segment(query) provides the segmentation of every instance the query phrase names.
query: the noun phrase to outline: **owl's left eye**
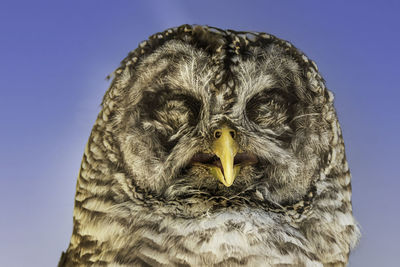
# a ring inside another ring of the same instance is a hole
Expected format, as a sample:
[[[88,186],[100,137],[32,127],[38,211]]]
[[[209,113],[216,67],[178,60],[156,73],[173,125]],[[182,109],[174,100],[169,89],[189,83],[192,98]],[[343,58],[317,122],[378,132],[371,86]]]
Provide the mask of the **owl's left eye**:
[[[246,107],[246,115],[249,120],[258,125],[262,127],[276,127],[281,125],[287,122],[289,117],[288,111],[288,107],[290,104],[288,98],[285,93],[278,89],[269,89],[261,92],[255,95],[247,102]]]

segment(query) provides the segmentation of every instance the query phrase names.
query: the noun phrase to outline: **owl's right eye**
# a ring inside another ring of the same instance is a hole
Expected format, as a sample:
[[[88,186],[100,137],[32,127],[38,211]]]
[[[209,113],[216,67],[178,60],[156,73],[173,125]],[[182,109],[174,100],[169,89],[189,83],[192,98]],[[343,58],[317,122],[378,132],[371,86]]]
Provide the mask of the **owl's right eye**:
[[[173,92],[173,90],[165,90],[156,93],[154,92],[148,92],[143,95],[142,106],[146,112],[146,116],[148,120],[153,121],[153,123],[159,127],[164,127],[171,135],[178,131],[180,128],[186,125],[190,126],[194,126],[198,123],[201,107],[201,103],[194,97],[190,95],[181,93]]]
[[[170,90],[167,89],[156,92],[145,92],[139,105],[141,106],[140,110],[142,110],[141,117],[141,124],[144,129],[153,129],[159,141],[164,147],[166,151],[171,151],[175,146],[179,140],[180,136],[175,134],[185,128],[197,125],[200,116],[201,108],[201,102],[192,96],[178,91]]]

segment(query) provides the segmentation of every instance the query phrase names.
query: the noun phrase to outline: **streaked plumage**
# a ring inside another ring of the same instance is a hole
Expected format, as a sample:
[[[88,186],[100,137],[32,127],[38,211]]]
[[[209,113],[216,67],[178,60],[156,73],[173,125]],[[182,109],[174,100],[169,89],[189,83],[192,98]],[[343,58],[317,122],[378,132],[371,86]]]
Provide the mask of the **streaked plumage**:
[[[129,54],[115,72],[113,81],[103,100],[102,109],[94,126],[85,151],[78,179],[75,201],[73,234],[68,248],[61,258],[59,266],[288,266],[345,266],[350,252],[358,240],[359,230],[352,215],[350,173],[345,156],[343,140],[333,104],[333,94],[326,88],[315,64],[288,42],[264,33],[239,32],[208,27],[183,25],[154,35]]]

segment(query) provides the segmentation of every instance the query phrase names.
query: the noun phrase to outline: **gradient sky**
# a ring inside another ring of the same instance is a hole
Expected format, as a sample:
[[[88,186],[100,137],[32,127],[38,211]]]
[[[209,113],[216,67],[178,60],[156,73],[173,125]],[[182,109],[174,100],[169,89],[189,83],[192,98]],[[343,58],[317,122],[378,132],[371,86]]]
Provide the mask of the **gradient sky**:
[[[101,99],[110,84],[104,78],[114,70],[129,51],[135,49],[139,42],[156,32],[186,23],[205,24],[225,28],[268,32],[291,42],[316,61],[329,89],[335,93],[335,103],[345,139],[347,156],[353,179],[353,205],[354,213],[361,226],[363,236],[357,250],[351,255],[350,266],[364,267],[373,266],[398,266],[400,207],[399,143],[400,121],[399,103],[400,49],[400,3],[395,1],[329,1],[256,1],[135,1],[131,0],[7,1],[1,0],[0,5],[0,75],[1,79],[0,108],[1,127],[0,136],[0,266],[56,266],[62,250],[67,248],[72,230],[72,215],[75,186],[83,151],[98,112]]]

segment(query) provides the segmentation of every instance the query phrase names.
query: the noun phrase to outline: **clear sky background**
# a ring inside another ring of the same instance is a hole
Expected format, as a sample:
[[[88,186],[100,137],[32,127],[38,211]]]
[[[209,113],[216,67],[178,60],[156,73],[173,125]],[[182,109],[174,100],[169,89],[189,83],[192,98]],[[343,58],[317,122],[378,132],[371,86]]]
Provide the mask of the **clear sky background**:
[[[329,89],[335,93],[335,103],[344,136],[349,164],[353,179],[353,205],[354,213],[361,226],[363,236],[359,245],[350,258],[350,266],[360,267],[377,266],[399,266],[398,257],[400,250],[400,201],[399,146],[400,114],[399,109],[400,44],[399,1],[233,1],[174,1],[93,0],[67,1],[0,1],[0,171],[0,266],[56,266],[62,250],[67,248],[72,230],[72,214],[76,180],[84,148],[99,110],[102,97],[110,83],[104,79],[138,43],[154,33],[181,24],[206,24],[223,28],[269,32],[292,43],[316,61]]]

